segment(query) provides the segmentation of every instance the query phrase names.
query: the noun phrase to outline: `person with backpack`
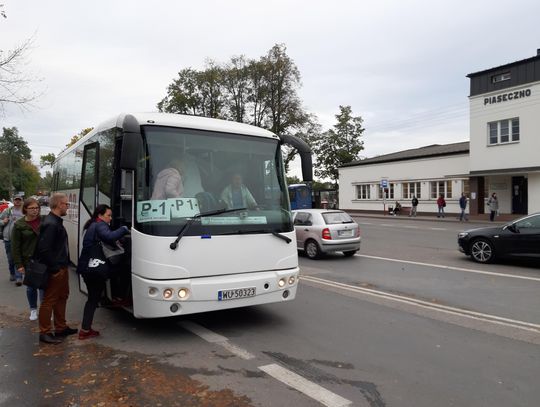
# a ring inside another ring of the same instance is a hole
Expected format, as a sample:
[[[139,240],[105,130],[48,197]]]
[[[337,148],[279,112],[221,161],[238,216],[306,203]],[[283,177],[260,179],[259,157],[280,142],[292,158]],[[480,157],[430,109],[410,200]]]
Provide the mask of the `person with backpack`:
[[[410,218],[411,216],[416,217],[417,213],[417,207],[419,202],[415,195],[413,197],[411,201],[411,205],[412,205],[410,214],[409,215]]]
[[[440,217],[444,218],[445,216],[444,211],[444,207],[446,207],[446,202],[444,198],[443,194],[440,194],[438,199],[437,200],[438,213],[437,215],[438,219]]]
[[[4,210],[0,215],[0,221],[4,225],[3,230],[3,237],[5,249],[7,257],[10,276],[10,281],[14,281],[17,286],[22,286],[22,275],[16,270],[14,261],[13,260],[11,244],[11,237],[13,230],[16,221],[24,216],[22,208],[23,204],[22,196],[15,196],[13,200],[13,206]]]
[[[129,232],[128,226],[123,226],[113,231],[109,228],[112,218],[112,210],[108,205],[100,204],[95,209],[91,217],[86,223],[83,228],[85,232],[83,240],[83,248],[78,262],[77,271],[82,276],[87,287],[88,297],[83,310],[83,318],[79,335],[80,340],[88,339],[100,335],[100,332],[92,329],[93,318],[97,307],[105,288],[108,275],[98,271],[97,263],[101,262],[104,260],[92,258],[93,253],[97,245],[104,243],[111,245],[115,245],[117,240]]]

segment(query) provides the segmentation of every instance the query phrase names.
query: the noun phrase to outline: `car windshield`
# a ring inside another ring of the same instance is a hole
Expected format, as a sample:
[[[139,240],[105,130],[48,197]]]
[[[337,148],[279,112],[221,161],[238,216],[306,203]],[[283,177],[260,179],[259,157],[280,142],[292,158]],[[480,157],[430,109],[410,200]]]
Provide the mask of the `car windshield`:
[[[190,226],[185,235],[217,234],[264,229],[279,232],[293,231],[288,195],[284,179],[280,147],[277,139],[194,130],[153,126],[144,126],[143,133],[145,151],[137,169],[136,212],[136,228],[144,233],[161,236],[175,236],[189,219],[200,213],[245,207],[247,210],[202,217]]]
[[[322,215],[326,224],[336,224],[349,223],[353,223],[352,219],[347,213],[343,212],[326,212],[328,213],[323,213]]]

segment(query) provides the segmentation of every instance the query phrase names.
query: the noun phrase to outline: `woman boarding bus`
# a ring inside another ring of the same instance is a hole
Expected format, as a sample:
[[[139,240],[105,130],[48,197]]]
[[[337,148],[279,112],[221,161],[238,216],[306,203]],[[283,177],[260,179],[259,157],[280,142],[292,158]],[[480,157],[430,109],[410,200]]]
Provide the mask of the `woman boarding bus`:
[[[287,144],[296,148],[300,153],[305,181],[311,181],[311,151],[303,141],[289,136],[280,137],[263,129],[239,123],[184,115],[156,114],[122,115],[99,126],[59,156],[54,166],[54,189],[69,194],[71,205],[65,224],[70,240],[70,253],[78,253],[82,240],[82,227],[98,204],[108,204],[113,210],[112,227],[131,226],[131,241],[126,244],[129,255],[121,266],[120,275],[107,290],[108,296],[130,301],[134,315],[140,318],[162,317],[292,300],[296,294],[298,275],[298,261],[280,145]],[[220,197],[234,174],[239,174],[256,202],[256,207],[228,208]]]

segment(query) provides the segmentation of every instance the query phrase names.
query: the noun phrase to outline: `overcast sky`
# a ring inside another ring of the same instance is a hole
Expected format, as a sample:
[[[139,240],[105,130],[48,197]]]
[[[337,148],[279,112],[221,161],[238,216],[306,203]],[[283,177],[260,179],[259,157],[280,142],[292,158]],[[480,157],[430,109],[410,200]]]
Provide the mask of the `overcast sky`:
[[[540,0],[440,1],[376,0],[353,1],[303,0],[296,1],[216,0],[180,1],[96,0],[84,2],[69,0],[0,0],[8,17],[0,20],[0,50],[9,50],[34,35],[34,46],[24,70],[43,81],[33,86],[44,94],[31,110],[22,112],[16,107],[9,107],[0,121],[2,127],[17,127],[21,136],[27,140],[37,164],[40,155],[52,152],[58,154],[74,134],[122,112],[156,111],[156,103],[165,96],[167,87],[179,70],[189,67],[201,70],[207,57],[223,63],[235,54],[258,59],[277,43],[283,43],[302,74],[301,96],[306,109],[317,116],[325,129],[333,125],[339,105],[351,105],[354,114],[363,117],[365,129],[362,156],[369,157],[421,146],[469,140],[468,104],[469,84],[467,74],[534,56],[540,46]]]

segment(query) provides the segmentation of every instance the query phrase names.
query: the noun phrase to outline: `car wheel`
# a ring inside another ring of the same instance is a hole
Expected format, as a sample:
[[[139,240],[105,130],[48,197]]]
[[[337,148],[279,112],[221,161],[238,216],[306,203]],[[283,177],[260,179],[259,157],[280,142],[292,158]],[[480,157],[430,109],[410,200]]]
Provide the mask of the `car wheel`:
[[[356,255],[357,250],[353,250],[351,251],[344,251],[343,253],[345,257],[350,257],[354,256],[355,253]]]
[[[474,261],[481,263],[488,263],[493,261],[495,257],[494,249],[492,243],[485,239],[477,239],[472,242],[470,250],[471,256]]]
[[[312,259],[316,259],[320,258],[321,254],[320,248],[319,247],[316,241],[312,240],[310,240],[306,242],[305,247],[305,252],[308,258]]]

